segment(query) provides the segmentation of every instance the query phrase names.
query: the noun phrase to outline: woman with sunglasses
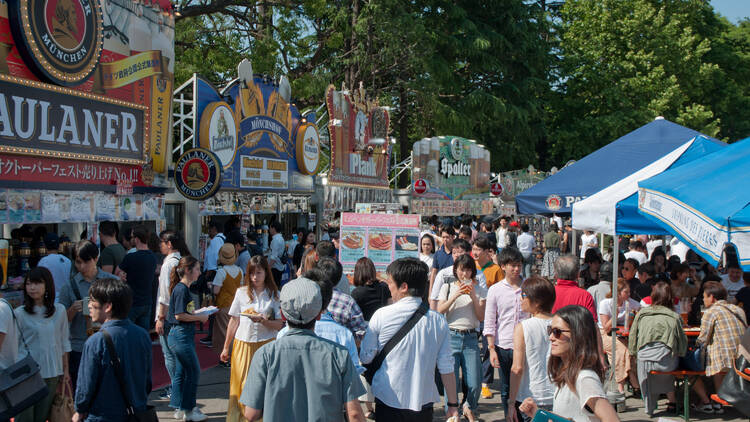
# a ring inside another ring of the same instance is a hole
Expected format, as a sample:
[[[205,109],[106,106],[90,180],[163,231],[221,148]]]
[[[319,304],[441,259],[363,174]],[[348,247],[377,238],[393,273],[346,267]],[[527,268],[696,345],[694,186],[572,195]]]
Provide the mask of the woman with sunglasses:
[[[550,355],[547,371],[556,388],[553,403],[553,412],[560,416],[571,419],[576,422],[590,422],[601,421],[606,422],[619,421],[617,414],[607,399],[602,384],[605,372],[598,355],[597,336],[593,317],[587,309],[578,305],[568,305],[558,310],[554,315],[547,330],[549,334],[550,344]],[[538,409],[534,399],[529,397],[520,405],[520,410],[530,417],[534,416]]]
[[[515,327],[513,339],[513,363],[511,367],[509,399],[516,405],[508,407],[508,422],[515,422],[522,418],[525,422],[532,419],[516,410],[525,398],[533,398],[538,407],[551,410],[554,396],[554,388],[547,373],[547,365],[550,354],[550,342],[549,335],[547,330],[552,319],[551,310],[554,304],[556,295],[554,285],[545,279],[537,276],[532,276],[525,280],[521,288],[521,310],[532,316],[522,321]]]
[[[661,281],[654,285],[651,295],[651,305],[641,309],[635,317],[629,333],[628,348],[631,355],[636,356],[637,366],[637,373],[647,415],[652,415],[657,406],[657,401],[660,394],[666,393],[668,401],[667,412],[676,413],[676,399],[674,391],[674,377],[667,375],[650,375],[649,371],[671,371],[677,369],[679,356],[684,356],[687,348],[687,338],[683,330],[681,317],[673,309],[673,291],[668,283]]]

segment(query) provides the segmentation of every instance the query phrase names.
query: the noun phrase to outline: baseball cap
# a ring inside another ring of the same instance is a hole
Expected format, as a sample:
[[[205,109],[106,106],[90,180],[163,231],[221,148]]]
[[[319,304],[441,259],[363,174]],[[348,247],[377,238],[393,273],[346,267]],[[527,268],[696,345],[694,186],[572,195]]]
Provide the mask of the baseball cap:
[[[309,323],[319,315],[322,309],[322,297],[319,286],[313,281],[304,277],[300,277],[285,284],[282,289],[280,295],[281,309],[286,320],[292,323],[300,325]]]

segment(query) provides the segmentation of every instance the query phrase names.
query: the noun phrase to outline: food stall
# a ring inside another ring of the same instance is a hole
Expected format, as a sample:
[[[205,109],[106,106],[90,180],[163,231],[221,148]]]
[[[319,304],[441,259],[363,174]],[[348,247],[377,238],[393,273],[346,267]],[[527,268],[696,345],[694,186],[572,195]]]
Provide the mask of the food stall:
[[[331,221],[333,213],[344,211],[354,211],[357,203],[391,203],[395,202],[388,178],[392,145],[389,135],[389,113],[387,108],[379,106],[377,102],[368,98],[361,83],[359,89],[349,90],[344,87],[339,91],[331,84],[326,91],[326,102],[329,118],[328,128],[330,136],[330,169],[325,177],[324,196],[325,211],[329,214],[325,220]]]
[[[0,221],[3,237],[9,240],[8,262],[4,264],[5,288],[16,286],[29,263],[47,253],[39,243],[41,233],[53,231],[66,238],[68,247],[84,233],[96,242],[97,222],[107,220],[126,222],[120,226],[144,222],[154,231],[165,225],[164,193],[169,189],[166,172],[171,160],[170,114],[174,66],[174,12],[168,0],[145,3],[131,0],[113,0],[104,8],[98,0],[56,2],[37,0],[0,1],[0,192]],[[75,29],[69,26],[70,20],[76,23]]]
[[[413,146],[412,159],[412,195],[410,203],[411,213],[425,215],[452,216],[464,214],[479,215],[493,214],[493,204],[489,197],[490,163],[490,152],[476,141],[454,136],[438,136],[417,141]]]

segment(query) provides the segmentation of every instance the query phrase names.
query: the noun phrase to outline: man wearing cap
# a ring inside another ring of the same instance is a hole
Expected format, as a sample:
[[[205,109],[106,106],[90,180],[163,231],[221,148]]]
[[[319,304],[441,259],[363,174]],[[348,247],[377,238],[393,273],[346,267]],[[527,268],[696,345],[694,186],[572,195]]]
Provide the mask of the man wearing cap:
[[[346,348],[333,342],[317,337],[314,332],[315,323],[325,310],[319,286],[311,280],[302,277],[287,283],[282,289],[280,295],[282,319],[287,322],[289,329],[283,337],[262,346],[254,355],[240,400],[245,407],[244,416],[252,422],[261,418],[270,421],[345,421],[345,414],[349,421],[365,421],[358,398],[365,391]]]
[[[440,373],[445,389],[448,409],[446,417],[458,416],[458,402],[449,327],[444,315],[428,309],[424,314],[386,356],[381,367],[375,372],[372,384],[372,391],[376,399],[376,421],[433,421],[433,403],[439,402],[440,398],[435,382],[435,367]],[[422,299],[427,287],[427,266],[416,258],[400,258],[387,267],[387,284],[394,302],[375,311],[371,319],[360,350],[360,361],[365,364],[372,362],[379,352],[416,312],[426,311]]]
[[[59,245],[59,239],[57,233],[48,233],[43,240],[48,254],[39,261],[37,265],[48,269],[52,275],[55,286],[55,297],[59,299],[59,293],[62,286],[69,282],[71,276],[72,262],[66,257],[58,253]]]
[[[588,288],[587,290],[591,295],[594,301],[594,305],[597,309],[598,314],[598,306],[609,294],[611,297],[612,289],[612,264],[609,262],[605,262],[601,264],[599,272],[600,281],[596,284]]]

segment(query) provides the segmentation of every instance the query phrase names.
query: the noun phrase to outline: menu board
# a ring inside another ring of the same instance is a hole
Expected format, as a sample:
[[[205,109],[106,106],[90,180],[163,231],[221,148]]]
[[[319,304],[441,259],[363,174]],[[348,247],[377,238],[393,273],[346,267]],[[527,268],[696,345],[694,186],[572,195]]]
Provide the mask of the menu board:
[[[339,259],[342,264],[345,274],[352,275],[357,260],[365,256],[372,260],[378,273],[382,275],[390,263],[399,258],[410,257],[418,258],[419,228],[420,215],[406,214],[377,214],[343,213],[341,217],[340,232],[340,246]]]

